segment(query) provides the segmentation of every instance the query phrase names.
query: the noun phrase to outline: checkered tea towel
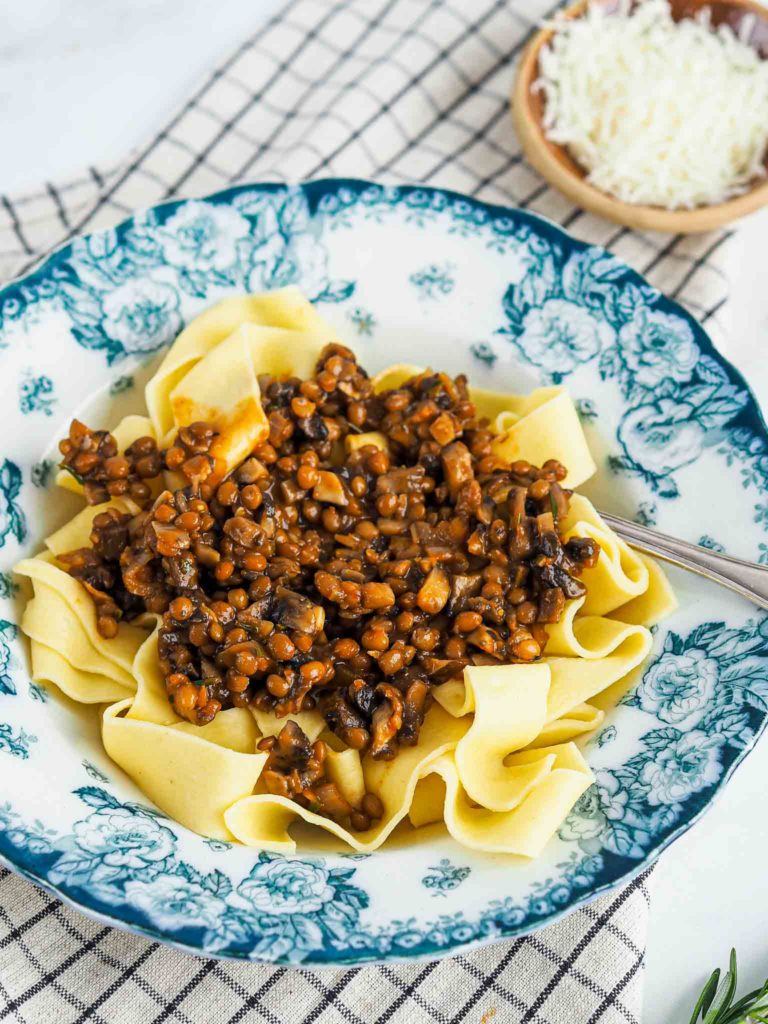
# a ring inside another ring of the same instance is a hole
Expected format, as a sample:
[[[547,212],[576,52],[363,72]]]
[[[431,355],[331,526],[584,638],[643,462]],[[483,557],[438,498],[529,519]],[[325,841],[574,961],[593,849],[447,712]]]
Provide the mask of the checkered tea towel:
[[[320,970],[198,958],[144,938],[97,924],[13,874],[0,870],[0,1021],[16,1024],[291,1024],[596,1024],[637,1024],[641,1023],[642,979],[649,898],[647,872],[623,889],[601,898],[532,936],[500,943],[442,961]]]
[[[116,169],[91,169],[78,181],[48,185],[24,197],[0,196],[0,280],[22,272],[52,247],[77,233],[109,226],[137,209],[177,195],[202,195],[239,180],[297,180],[323,176],[367,177],[393,183],[414,181],[457,189],[488,200],[516,204],[543,213],[589,241],[607,246],[692,311],[718,337],[727,295],[724,261],[728,233],[692,238],[657,236],[621,229],[580,211],[546,186],[524,162],[512,130],[507,106],[515,59],[534,25],[556,9],[539,0],[292,0],[221,65],[152,140]],[[318,971],[199,959],[92,922],[14,875],[0,872],[0,1020],[25,1024],[204,1022],[286,1024],[464,1024],[639,1024],[648,902],[647,875],[532,936],[439,962]]]

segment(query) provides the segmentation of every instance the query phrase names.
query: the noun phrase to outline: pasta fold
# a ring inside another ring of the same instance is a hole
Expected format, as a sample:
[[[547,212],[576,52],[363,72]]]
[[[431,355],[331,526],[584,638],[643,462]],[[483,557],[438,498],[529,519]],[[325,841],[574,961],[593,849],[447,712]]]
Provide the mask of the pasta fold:
[[[70,664],[85,671],[108,676],[120,684],[134,690],[136,685],[132,670],[135,655],[147,635],[143,628],[120,622],[116,637],[107,641],[97,630],[95,606],[84,588],[73,578],[50,561],[52,555],[41,555],[31,559],[25,559],[15,567],[15,573],[29,577],[33,581],[34,597],[27,605],[22,621],[22,629],[31,638],[52,647],[65,657]]]
[[[652,634],[645,628],[599,617],[578,618],[577,613],[582,602],[582,598],[569,603],[561,623],[546,626],[550,636],[544,657],[533,667],[547,670],[549,676],[545,712],[541,726],[550,725],[570,715],[591,698],[626,676],[645,660],[652,646]],[[465,669],[463,678],[450,680],[434,690],[435,699],[453,716],[459,717],[478,712],[476,687],[472,681],[477,669]],[[586,731],[571,720],[572,726],[561,725],[559,732],[553,728],[550,735],[568,736],[570,728],[575,728],[574,736]],[[529,667],[525,666],[500,666],[491,670],[500,674]],[[522,747],[536,740],[533,735]]]
[[[329,341],[333,340],[333,332],[298,288],[291,286],[275,291],[226,299],[200,313],[181,333],[169,350],[145,390],[146,404],[158,438],[165,438],[174,425],[170,401],[171,392],[193,366],[243,324],[251,324],[317,334]]]
[[[255,447],[268,437],[269,425],[262,406],[257,375],[264,373],[279,377],[293,375],[303,377],[311,376],[318,358],[328,339],[328,333],[311,334],[274,327],[243,324],[211,350],[187,372],[169,394],[174,430],[197,421],[204,421],[215,427],[218,433],[210,453],[221,461],[218,475],[225,475],[246,458]],[[172,433],[165,440],[171,441]]]
[[[633,598],[614,611],[608,613],[608,618],[620,618],[623,622],[631,624],[641,624],[649,627],[655,625],[677,609],[679,603],[668,579],[658,562],[642,553],[635,552],[648,571],[648,586],[645,592]]]
[[[272,713],[267,713],[251,707],[251,711],[261,736],[277,736],[288,720],[296,722],[311,742],[318,738],[326,727],[325,720],[318,711],[306,711],[290,714],[282,718],[278,718]]]
[[[113,704],[104,711],[102,722],[102,738],[107,753],[164,812],[187,827],[201,834],[228,840],[232,838],[224,823],[224,812],[229,805],[252,792],[268,755],[254,751],[259,734],[253,716],[245,709],[233,708],[219,713],[211,723],[199,728],[177,716],[168,700],[157,656],[157,634],[156,630],[145,641],[136,656],[134,670],[138,685],[136,696]]]
[[[499,435],[492,444],[492,452],[499,457],[512,462],[522,459],[541,467],[548,459],[556,459],[565,465],[568,471],[562,485],[569,488],[577,487],[597,472],[575,406],[566,389],[561,387],[538,388],[526,396],[506,396],[505,411],[496,414],[494,429]],[[491,393],[472,391],[473,400],[480,396],[479,408],[495,409],[502,398]]]
[[[581,703],[561,717],[544,724],[541,731],[526,749],[530,749],[565,743],[587,733],[592,732],[601,725],[605,717],[604,711],[588,703]]]
[[[170,727],[122,716],[131,707],[130,699],[110,705],[103,714],[102,738],[106,752],[159,808],[181,824],[202,835],[230,841],[233,837],[224,821],[225,809],[252,791],[268,755],[261,753],[246,753],[219,742],[220,734],[206,736],[205,731],[209,726],[187,730],[179,726]],[[227,728],[229,723],[222,723],[217,729]]]
[[[456,746],[455,760],[460,779],[470,799],[493,811],[507,811],[515,808],[552,768],[554,758],[522,764],[507,765],[504,759],[511,752],[527,746],[541,733],[547,710],[547,696],[550,684],[550,672],[546,665],[540,663],[531,665],[470,667],[464,671],[465,686],[472,691],[475,711],[471,726]]]
[[[361,853],[378,848],[407,814],[418,780],[425,774],[430,763],[444,753],[452,751],[469,726],[469,722],[455,719],[434,706],[425,719],[417,745],[403,748],[393,761],[376,761],[368,757],[363,760],[363,771],[366,789],[379,797],[384,807],[384,817],[368,832],[352,833],[333,820],[316,814],[285,798],[266,794],[253,795],[234,803],[225,814],[226,827],[244,844],[284,853],[295,853],[296,845],[288,830],[296,820],[301,819],[326,831]]]
[[[430,770],[443,778],[446,790],[444,813],[445,824],[450,834],[462,845],[482,851],[515,854],[531,858],[538,856],[584,791],[592,784],[593,777],[582,755],[574,743],[520,752],[507,759],[510,766],[516,768],[532,765],[542,759],[551,760],[551,770],[528,793],[519,805],[506,813],[496,813],[481,807],[472,807],[462,786],[459,773],[450,758],[444,756],[430,764]]]
[[[52,554],[57,557],[68,552],[89,546],[93,520],[100,514],[113,508],[122,513],[136,514],[139,510],[130,500],[122,498],[114,498],[109,501],[101,504],[85,507],[63,526],[45,539],[44,544]]]
[[[89,704],[105,703],[122,700],[131,695],[134,686],[121,684],[112,676],[99,672],[92,672],[71,664],[59,651],[31,638],[31,659],[32,677],[35,681],[58,687],[67,697],[80,703]]]
[[[225,475],[245,458],[268,434],[268,422],[261,403],[260,394],[249,343],[249,330],[261,330],[245,324],[208,353],[188,372],[170,393],[170,402],[175,428],[185,427],[196,421],[206,421],[219,432],[209,453],[223,462],[219,475]]]

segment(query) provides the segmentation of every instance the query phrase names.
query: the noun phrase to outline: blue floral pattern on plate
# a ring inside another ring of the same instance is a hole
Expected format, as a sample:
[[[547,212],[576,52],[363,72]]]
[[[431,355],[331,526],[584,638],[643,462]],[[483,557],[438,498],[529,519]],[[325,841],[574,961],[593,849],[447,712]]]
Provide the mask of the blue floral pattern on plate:
[[[470,874],[471,868],[464,866],[454,866],[448,858],[442,858],[438,864],[430,867],[427,873],[422,879],[422,884],[436,896],[445,896],[447,892],[457,888]]]
[[[9,536],[14,537],[17,541],[21,542],[25,539],[27,530],[25,515],[18,500],[22,483],[22,475],[18,466],[6,458],[0,465],[0,548]]]
[[[20,396],[19,403],[21,412],[27,414],[40,412],[50,417],[53,413],[53,408],[56,402],[54,394],[54,384],[50,377],[43,375],[35,377],[30,373],[20,381]]]
[[[355,307],[348,312],[348,318],[357,331],[358,335],[368,337],[372,336],[377,323],[375,316],[361,307]]]
[[[205,299],[220,289],[256,292],[300,282],[307,295],[315,301],[341,302],[354,292],[354,282],[328,279],[324,246],[318,244],[318,223],[312,218],[306,197],[300,191],[270,191],[248,190],[233,198],[230,205],[195,201],[155,208],[123,225],[124,231],[113,230],[75,240],[69,258],[44,281],[32,285],[32,295],[62,309],[70,317],[72,337],[85,348],[103,351],[111,364],[127,355],[150,354],[173,340],[182,327],[183,298]],[[0,325],[23,318],[29,303],[11,293],[0,306]]]
[[[140,408],[142,366],[205,306],[227,295],[297,283],[343,335],[364,338],[372,370],[400,360],[470,373],[479,386],[511,390],[567,382],[599,462],[594,499],[662,530],[768,562],[768,434],[747,387],[691,317],[610,254],[576,241],[541,218],[435,189],[384,187],[346,179],[301,185],[243,186],[201,200],[168,202],[105,232],[78,239],[0,293],[0,363],[7,386],[29,402],[4,409],[3,449],[0,455],[0,757],[9,759],[0,778],[0,856],[12,866],[98,918],[208,954],[304,964],[434,956],[532,930],[637,873],[698,818],[764,729],[768,718],[768,622],[733,595],[674,576],[682,608],[656,630],[654,652],[636,684],[584,747],[597,776],[540,859],[523,871],[501,859],[461,850],[439,832],[423,843],[387,847],[373,856],[321,851],[284,858],[193,835],[152,809],[119,771],[107,776],[95,728],[80,733],[67,708],[29,680],[26,652],[17,634],[20,600],[10,569],[20,555],[35,550],[60,513],[47,488],[55,463],[49,414],[108,396]],[[377,254],[363,271],[361,253]],[[56,778],[56,801],[44,786]]]
[[[433,264],[414,272],[410,275],[409,280],[416,289],[421,299],[438,299],[442,296],[449,295],[455,286],[454,269],[451,264]]]

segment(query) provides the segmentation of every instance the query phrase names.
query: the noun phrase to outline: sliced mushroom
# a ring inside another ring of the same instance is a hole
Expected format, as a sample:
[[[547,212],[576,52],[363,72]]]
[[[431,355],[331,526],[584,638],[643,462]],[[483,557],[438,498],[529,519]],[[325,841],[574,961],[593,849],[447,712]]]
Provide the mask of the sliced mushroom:
[[[462,486],[473,478],[474,474],[472,464],[472,457],[468,448],[462,442],[458,441],[446,446],[441,456],[445,478],[452,495],[456,495]]]
[[[448,601],[451,590],[450,582],[446,571],[439,567],[435,567],[429,573],[426,579],[417,593],[416,602],[421,609],[431,615],[436,615],[443,609]]]
[[[398,747],[397,736],[403,724],[403,697],[396,688],[389,684],[379,684],[376,688],[377,696],[382,697],[382,702],[375,710],[372,717],[372,737],[370,749],[371,757],[376,760],[391,760],[396,756]]]
[[[276,589],[274,607],[271,616],[273,620],[287,629],[314,635],[322,631],[325,620],[325,612],[322,606],[314,604],[306,597],[281,586]]]
[[[465,609],[467,601],[478,594],[483,584],[482,574],[478,573],[454,576],[451,582],[451,591],[449,601],[446,610],[450,616],[454,616]]]

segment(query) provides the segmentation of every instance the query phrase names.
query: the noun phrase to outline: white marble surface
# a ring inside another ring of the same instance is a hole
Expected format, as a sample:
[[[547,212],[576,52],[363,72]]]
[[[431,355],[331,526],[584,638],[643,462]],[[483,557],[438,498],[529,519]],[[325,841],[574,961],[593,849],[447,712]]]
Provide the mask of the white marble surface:
[[[4,18],[0,40],[0,122],[2,129],[0,193],[28,190],[46,179],[61,180],[90,164],[107,165],[118,162],[132,145],[139,143],[190,90],[203,72],[279,6],[278,0],[105,0],[26,0]],[[768,738],[734,776],[722,798],[699,825],[676,843],[662,858],[655,875],[647,969],[645,1021],[655,1024],[687,1021],[698,988],[713,965],[725,963],[730,945],[737,945],[744,984],[756,984],[768,974],[768,872],[765,865],[768,846]],[[740,254],[734,270],[733,332],[728,351],[768,409],[768,366],[765,353],[768,334],[768,272],[766,268],[767,213],[754,217],[740,228]]]

